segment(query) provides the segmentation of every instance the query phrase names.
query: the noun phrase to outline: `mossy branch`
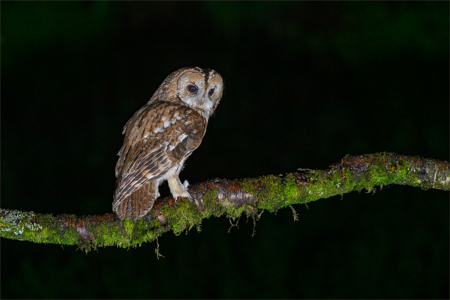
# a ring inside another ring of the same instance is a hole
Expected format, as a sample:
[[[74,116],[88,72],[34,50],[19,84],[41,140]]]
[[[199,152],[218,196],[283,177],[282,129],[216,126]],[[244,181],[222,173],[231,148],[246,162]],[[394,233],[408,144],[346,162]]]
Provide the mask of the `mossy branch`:
[[[431,188],[449,191],[450,187],[449,162],[388,153],[376,153],[356,156],[347,156],[325,170],[310,170],[300,169],[296,172],[280,175],[272,175],[235,180],[214,179],[192,186],[189,191],[193,197],[203,202],[204,206],[199,210],[196,205],[186,199],[180,199],[176,203],[172,197],[157,200],[149,214],[137,222],[119,219],[112,213],[90,216],[60,215],[43,214],[4,209],[0,209],[0,237],[38,243],[49,243],[65,245],[76,245],[86,251],[99,247],[112,246],[127,248],[153,241],[164,232],[172,231],[177,235],[194,227],[200,228],[202,219],[214,216],[218,217],[224,215],[233,219],[239,218],[243,213],[257,220],[264,209],[273,212],[284,207],[313,201],[364,189],[370,192],[377,186],[381,187],[392,184],[420,187],[425,190]]]

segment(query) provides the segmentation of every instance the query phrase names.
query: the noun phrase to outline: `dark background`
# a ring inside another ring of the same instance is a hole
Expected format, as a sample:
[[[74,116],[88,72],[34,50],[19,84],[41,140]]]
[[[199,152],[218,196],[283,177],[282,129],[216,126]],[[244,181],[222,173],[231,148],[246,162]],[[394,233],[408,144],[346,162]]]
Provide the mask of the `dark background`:
[[[116,155],[123,141],[122,127],[135,111],[145,104],[167,75],[178,68],[189,66],[209,67],[219,71],[225,79],[226,91],[201,146],[189,159],[180,177],[194,183],[217,177],[230,179],[291,172],[299,168],[323,169],[345,156],[384,151],[449,160],[449,2],[229,2],[126,2],[1,2],[2,140],[1,207],[45,213],[101,214],[111,211]],[[310,203],[308,211],[304,205],[295,205],[300,220],[294,223],[291,209],[285,208],[274,214],[264,213],[256,226],[256,235],[252,238],[253,222],[242,217],[237,229],[224,217],[204,220],[201,231],[178,236],[166,232],[158,241],[164,258],[157,261],[154,243],[128,250],[111,247],[87,254],[74,248],[1,239],[1,297],[6,298],[254,298],[449,298],[449,215],[448,192],[396,186],[374,193],[354,193]]]

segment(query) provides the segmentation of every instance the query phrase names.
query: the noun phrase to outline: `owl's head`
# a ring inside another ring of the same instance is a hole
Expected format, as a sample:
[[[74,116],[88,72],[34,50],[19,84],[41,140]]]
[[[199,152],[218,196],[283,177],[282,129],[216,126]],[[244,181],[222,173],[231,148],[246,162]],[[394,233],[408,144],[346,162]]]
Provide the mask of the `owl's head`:
[[[194,68],[190,68],[182,69],[178,77],[177,84],[177,97],[188,106],[198,111],[204,115],[207,120],[210,117],[216,108],[220,101],[223,93],[224,84],[221,75],[217,72],[211,69],[203,69],[196,67]]]

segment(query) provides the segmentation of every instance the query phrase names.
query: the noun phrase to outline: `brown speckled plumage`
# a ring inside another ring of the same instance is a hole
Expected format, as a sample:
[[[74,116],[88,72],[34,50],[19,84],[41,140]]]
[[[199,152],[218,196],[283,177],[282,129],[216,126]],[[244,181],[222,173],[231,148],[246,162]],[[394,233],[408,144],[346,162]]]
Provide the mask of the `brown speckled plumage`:
[[[223,82],[220,74],[212,70],[196,68],[183,68],[169,75],[164,81],[147,104],[135,113],[125,126],[123,132],[125,136],[123,145],[118,154],[120,157],[116,166],[117,185],[114,195],[113,209],[121,219],[128,217],[136,220],[145,215],[152,207],[154,202],[158,196],[158,187],[162,181],[168,179],[170,188],[175,200],[177,196],[190,197],[185,186],[178,180],[178,175],[182,168],[185,161],[200,144],[206,132],[209,117],[217,106],[221,98],[223,89]],[[196,93],[191,92],[193,84],[197,89]]]

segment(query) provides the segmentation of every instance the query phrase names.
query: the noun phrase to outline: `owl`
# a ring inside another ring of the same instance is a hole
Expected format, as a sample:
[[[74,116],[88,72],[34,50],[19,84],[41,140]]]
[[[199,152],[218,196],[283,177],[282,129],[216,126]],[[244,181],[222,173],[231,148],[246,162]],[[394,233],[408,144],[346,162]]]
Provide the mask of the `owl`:
[[[167,179],[171,193],[176,201],[177,197],[192,198],[187,190],[188,182],[180,183],[179,174],[187,158],[199,147],[205,134],[209,119],[217,107],[222,96],[224,85],[221,75],[213,69],[194,68],[182,68],[172,73],[166,78],[147,103],[132,116],[123,128],[124,142],[118,154],[119,158],[115,170],[115,174],[117,178],[113,204],[113,210],[121,219],[128,218],[136,220],[148,213],[159,195],[158,186]]]

